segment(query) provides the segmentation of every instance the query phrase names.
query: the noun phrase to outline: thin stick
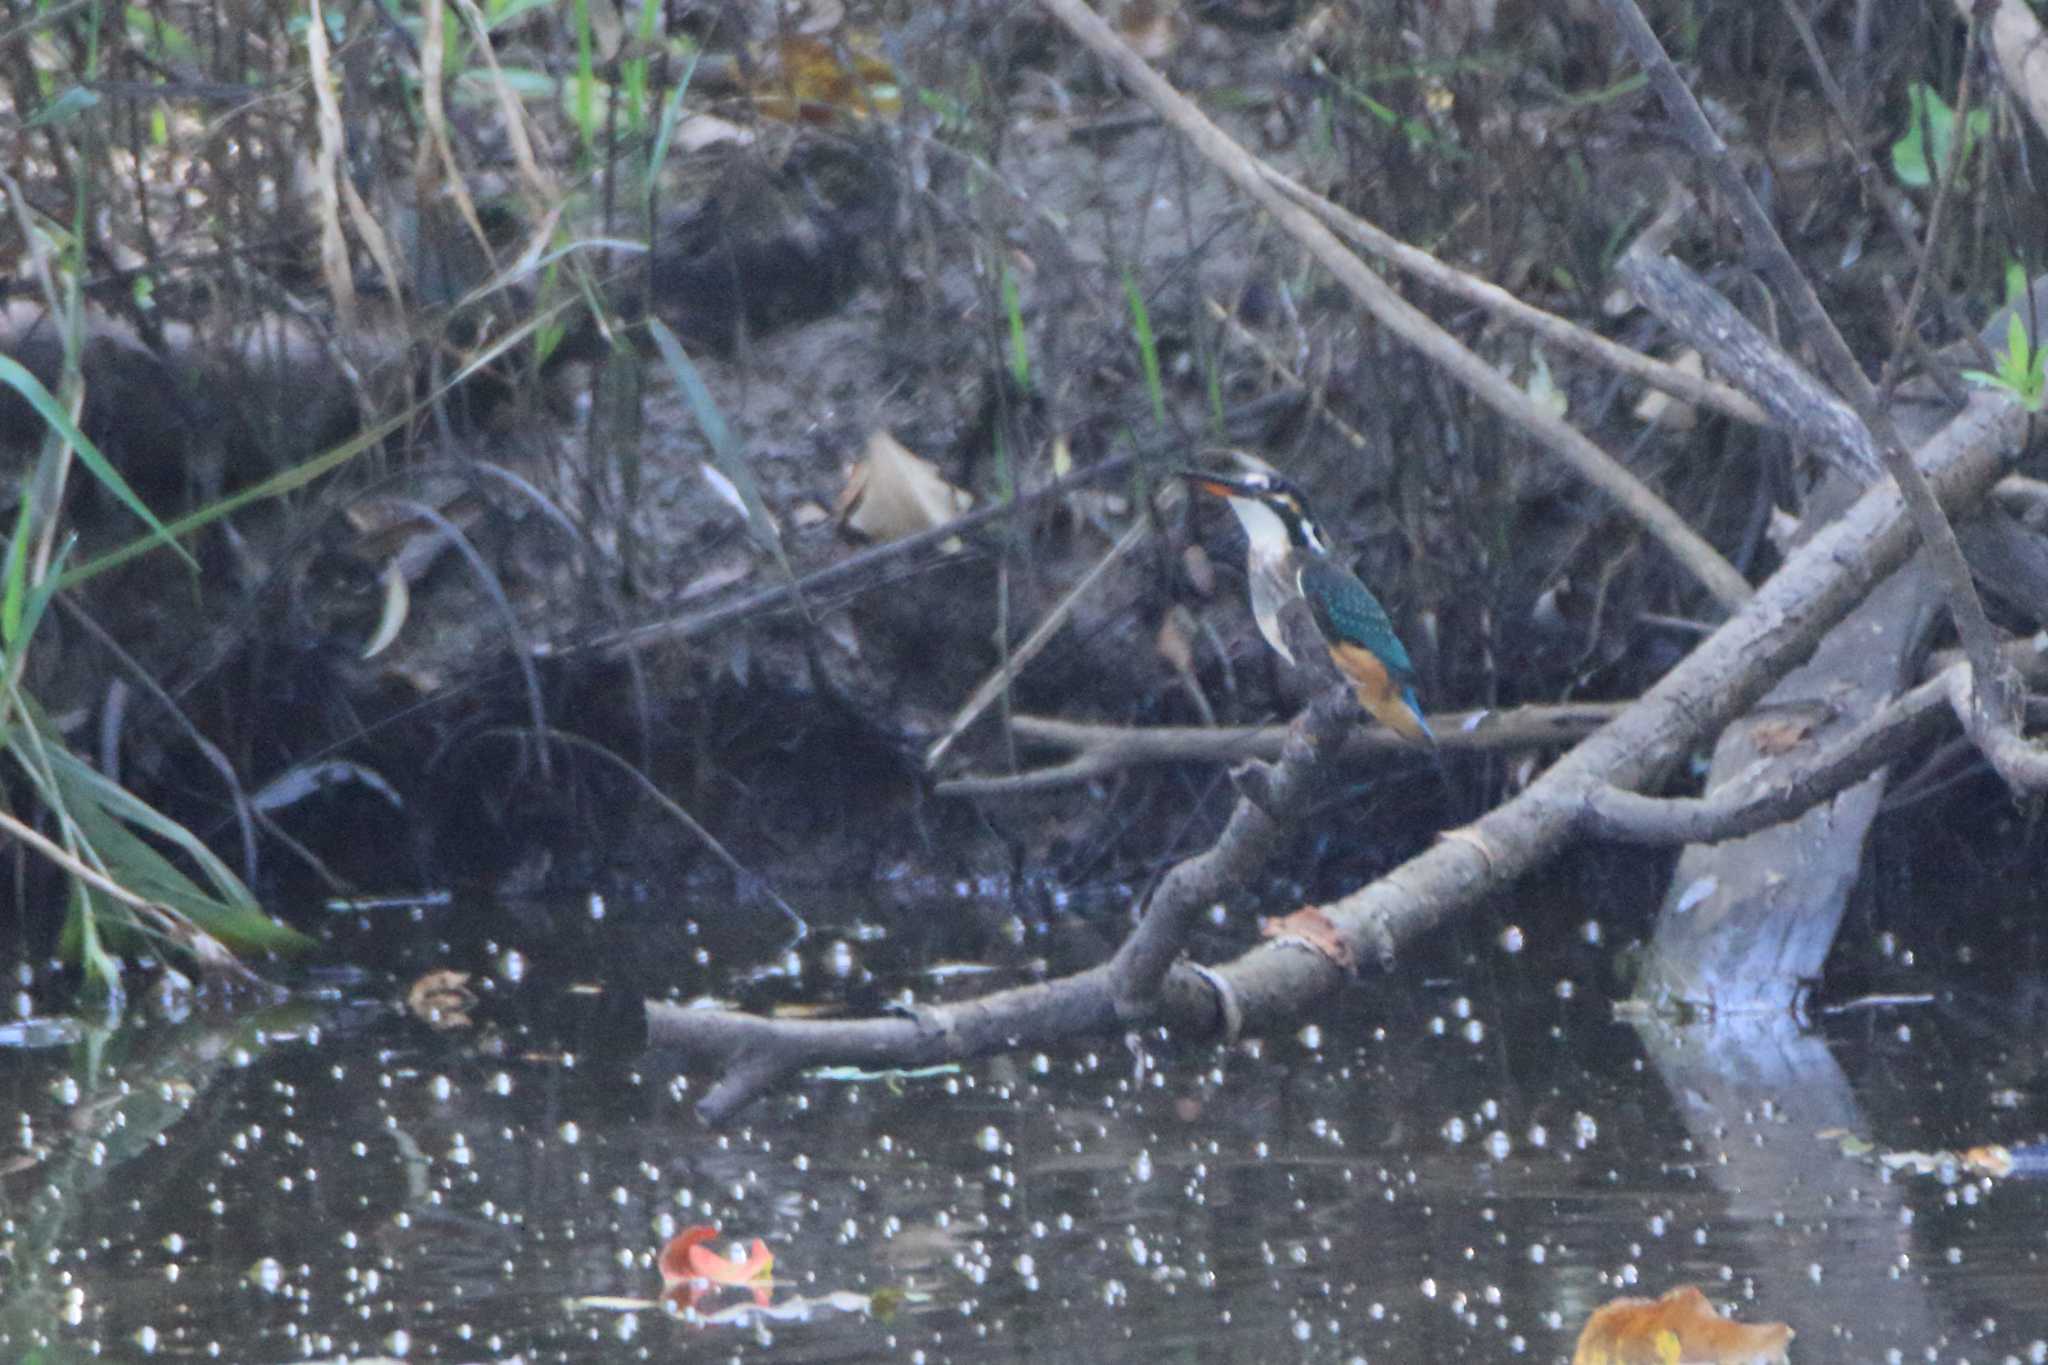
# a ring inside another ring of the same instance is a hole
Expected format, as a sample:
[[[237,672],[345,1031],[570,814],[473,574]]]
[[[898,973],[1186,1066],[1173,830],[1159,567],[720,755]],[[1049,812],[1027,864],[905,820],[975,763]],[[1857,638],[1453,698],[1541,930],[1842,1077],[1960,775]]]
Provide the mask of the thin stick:
[[[939,739],[929,747],[923,759],[927,772],[935,767],[958,738],[998,696],[1002,695],[1020,671],[1042,650],[1072,614],[1080,599],[1116,564],[1149,535],[1152,529],[1149,518],[1140,514],[1111,547],[1043,618],[1000,667],[979,685]]]
[[[1769,426],[1772,418],[1740,390],[1645,355],[1526,302],[1498,285],[1460,270],[1403,241],[1262,163],[1266,176],[1345,239],[1424,282],[1474,304],[1503,319],[1524,326],[1536,335],[1683,401],[1710,408],[1752,425]]]

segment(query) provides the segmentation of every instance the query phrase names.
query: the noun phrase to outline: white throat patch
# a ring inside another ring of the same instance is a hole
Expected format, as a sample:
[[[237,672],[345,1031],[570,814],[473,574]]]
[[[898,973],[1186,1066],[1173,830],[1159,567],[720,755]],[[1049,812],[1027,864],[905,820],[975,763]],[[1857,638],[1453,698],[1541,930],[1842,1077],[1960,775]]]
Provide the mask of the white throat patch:
[[[1278,514],[1262,502],[1250,498],[1231,496],[1228,501],[1246,533],[1252,555],[1274,562],[1287,555],[1291,548],[1291,541],[1285,524]]]

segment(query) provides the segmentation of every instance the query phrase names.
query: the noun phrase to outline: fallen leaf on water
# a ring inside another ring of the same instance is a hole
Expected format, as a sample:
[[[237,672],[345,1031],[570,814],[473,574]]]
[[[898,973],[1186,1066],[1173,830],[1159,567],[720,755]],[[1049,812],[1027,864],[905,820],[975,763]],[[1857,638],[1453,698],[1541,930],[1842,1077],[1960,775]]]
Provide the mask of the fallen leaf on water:
[[[467,1012],[477,1004],[477,995],[469,988],[470,974],[451,970],[438,970],[421,975],[408,992],[407,1007],[410,1012],[439,1031],[470,1027],[472,1020]]]
[[[1785,1365],[1792,1329],[1785,1323],[1746,1324],[1721,1316],[1697,1286],[1680,1286],[1658,1299],[1620,1298],[1603,1305],[1592,1314],[1581,1333],[1573,1357],[1573,1365]]]
[[[2000,1177],[2010,1176],[2015,1168],[2014,1158],[2009,1148],[1994,1144],[1968,1148],[1960,1154],[1963,1166],[1974,1173]]]
[[[950,522],[972,506],[973,496],[947,482],[935,466],[913,454],[885,430],[877,430],[868,440],[862,461],[856,466],[838,500],[837,513],[843,525],[876,541],[892,541]]]
[[[1356,967],[1355,957],[1334,923],[1320,906],[1307,905],[1285,917],[1260,919],[1260,932],[1263,937],[1298,941],[1322,955],[1341,970],[1350,974]]]
[[[718,1234],[715,1226],[693,1224],[665,1243],[657,1262],[664,1284],[663,1300],[679,1310],[694,1307],[700,1297],[714,1285],[729,1285],[749,1288],[757,1305],[765,1308],[771,1300],[770,1278],[774,1259],[762,1239],[754,1239],[745,1261],[733,1261],[706,1246]]]
[[[658,1260],[658,1267],[665,1285],[671,1286],[695,1277],[695,1272],[690,1268],[689,1253],[691,1249],[716,1237],[717,1228],[709,1225],[694,1225],[683,1230],[665,1244]]]
[[[756,1238],[751,1242],[745,1261],[733,1261],[696,1241],[684,1249],[688,1264],[695,1275],[714,1283],[730,1285],[747,1285],[754,1281],[768,1279],[773,1269],[773,1257],[763,1240]]]

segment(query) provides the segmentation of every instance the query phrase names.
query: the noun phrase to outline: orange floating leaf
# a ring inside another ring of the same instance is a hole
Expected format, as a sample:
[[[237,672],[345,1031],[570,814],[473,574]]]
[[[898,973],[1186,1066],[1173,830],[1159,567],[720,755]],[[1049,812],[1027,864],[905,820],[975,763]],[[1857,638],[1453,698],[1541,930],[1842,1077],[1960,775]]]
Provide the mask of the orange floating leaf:
[[[692,1244],[685,1251],[692,1274],[715,1283],[730,1285],[746,1285],[755,1280],[767,1279],[772,1271],[773,1258],[763,1240],[754,1238],[745,1262],[735,1262],[702,1245]]]
[[[717,1227],[709,1225],[693,1225],[675,1236],[663,1247],[658,1264],[665,1285],[671,1286],[698,1277],[699,1273],[691,1268],[690,1254],[693,1249],[717,1236]]]
[[[1593,1312],[1577,1342],[1572,1365],[1785,1365],[1792,1329],[1784,1323],[1745,1324],[1721,1316],[1697,1286],[1680,1286],[1658,1299],[1619,1298]]]

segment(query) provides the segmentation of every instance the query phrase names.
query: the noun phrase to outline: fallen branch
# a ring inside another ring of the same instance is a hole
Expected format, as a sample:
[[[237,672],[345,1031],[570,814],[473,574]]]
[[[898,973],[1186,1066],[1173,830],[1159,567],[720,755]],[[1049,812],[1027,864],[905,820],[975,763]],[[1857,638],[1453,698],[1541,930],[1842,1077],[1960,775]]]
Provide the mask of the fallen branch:
[[[1784,301],[1802,337],[1813,347],[1826,374],[1854,409],[1877,444],[1885,466],[1902,490],[1914,527],[1925,545],[1965,651],[1974,665],[1979,705],[1986,711],[1981,727],[1986,733],[2013,727],[2014,697],[2000,671],[1996,637],[1978,597],[1951,525],[1869,381],[1730,155],[1647,22],[1635,0],[1605,0],[1620,35],[1645,72],[1676,129],[1734,211],[1748,245],[1762,257],[1764,273]]]
[[[1896,487],[1889,482],[1867,490],[1847,512],[1793,552],[1747,607],[1694,650],[1620,717],[1563,757],[1520,794],[1385,877],[1324,908],[1359,953],[1409,940],[1544,863],[1567,843],[1597,785],[1633,790],[1659,780],[1685,755],[1749,708],[1882,578],[1896,570],[1912,548],[1912,526]],[[1921,465],[1944,502],[1967,506],[1985,491],[2024,432],[2025,415],[2004,399],[1979,396],[1922,450]]]
[[[2022,736],[2014,726],[1992,723],[1970,702],[1975,690],[1967,667],[1946,674],[1947,698],[1971,739],[2000,775],[2015,792],[2037,792],[2048,788],[2048,755],[2041,747]]]
[[[1069,978],[1029,986],[961,1004],[927,1007],[911,1018],[823,1023],[753,1018],[736,1012],[692,1010],[657,1001],[647,1002],[649,1050],[682,1050],[725,1067],[725,1075],[697,1106],[701,1117],[715,1122],[730,1114],[766,1087],[805,1067],[837,1062],[865,1065],[908,1065],[980,1055],[1097,1032],[1140,1018],[1155,1019],[1178,989],[1168,978],[1195,916],[1243,885],[1261,868],[1290,821],[1309,806],[1324,757],[1357,725],[1360,712],[1348,686],[1331,686],[1290,727],[1279,762],[1261,771],[1261,803],[1240,797],[1222,834],[1209,849],[1174,866],[1153,890],[1138,926],[1110,963]],[[1216,1017],[1213,987],[1201,987],[1212,1025]]]
[[[707,1119],[724,1118],[760,1090],[804,1067],[843,1061],[871,1065],[911,1065],[976,1056],[1125,1027],[1139,1017],[1193,1038],[1234,1026],[1266,1031],[1297,1015],[1347,978],[1337,961],[1387,960],[1396,947],[1544,863],[1574,837],[1590,791],[1602,784],[1633,790],[1656,781],[1730,719],[1744,713],[1877,583],[1904,562],[1913,542],[1911,522],[1897,487],[1887,483],[1868,489],[1842,516],[1817,531],[1727,622],[1620,716],[1567,754],[1516,797],[1374,883],[1324,908],[1342,952],[1307,950],[1295,936],[1271,940],[1227,964],[1199,969],[1177,962],[1190,922],[1255,871],[1310,791],[1319,753],[1349,733],[1357,715],[1346,691],[1329,692],[1297,720],[1280,763],[1257,784],[1262,800],[1239,799],[1227,829],[1210,850],[1177,866],[1160,884],[1136,930],[1111,963],[1072,977],[960,1004],[927,1008],[913,1018],[839,1022],[773,1020],[648,1003],[649,1047],[707,1057],[725,1070],[698,1108]],[[1940,498],[1964,506],[1982,496],[2025,431],[2025,415],[2003,398],[1979,396],[1924,448],[1921,459]],[[1093,45],[1118,45],[1099,20],[1070,0],[1042,0]]]
[[[1601,784],[1587,790],[1579,827],[1586,834],[1623,842],[1658,845],[1719,842],[1742,837],[1792,819],[1857,784],[1928,736],[1952,708],[1966,721],[1966,708],[1955,708],[1956,698],[1968,695],[1967,663],[1958,659],[1792,769],[1750,770],[1696,798],[1655,798]],[[2038,675],[2048,657],[2033,641],[2008,646],[2007,654],[2023,671]]]
[[[1768,409],[1774,425],[1784,430],[1798,446],[1811,449],[1861,486],[1882,475],[1882,463],[1868,430],[1852,409],[1822,388],[1722,296],[1680,262],[1631,247],[1616,263],[1616,275],[1638,300],[1700,350],[1716,371],[1733,377]]]

